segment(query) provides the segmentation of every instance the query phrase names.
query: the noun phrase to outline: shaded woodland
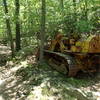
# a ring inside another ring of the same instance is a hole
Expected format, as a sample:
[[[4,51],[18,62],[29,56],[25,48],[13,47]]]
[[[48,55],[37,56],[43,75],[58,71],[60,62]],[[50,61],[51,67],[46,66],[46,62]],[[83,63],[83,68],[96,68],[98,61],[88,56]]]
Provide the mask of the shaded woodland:
[[[0,0],[0,100],[99,100],[100,98],[100,1],[98,0]],[[79,64],[79,69],[74,76],[73,68],[70,74],[70,66],[65,70],[65,65],[67,66],[66,60],[70,55],[71,61]],[[54,69],[51,66],[58,67]],[[77,60],[73,61],[74,57]],[[67,55],[66,58],[63,54]],[[79,53],[77,57],[76,53]],[[68,53],[66,54],[65,49]],[[73,53],[69,55],[72,51]],[[91,64],[93,66],[90,68]],[[59,68],[59,70],[54,70]],[[69,71],[69,74],[66,72]],[[57,63],[56,58],[58,61]],[[56,46],[59,45],[59,47]],[[95,70],[96,67],[96,72]]]

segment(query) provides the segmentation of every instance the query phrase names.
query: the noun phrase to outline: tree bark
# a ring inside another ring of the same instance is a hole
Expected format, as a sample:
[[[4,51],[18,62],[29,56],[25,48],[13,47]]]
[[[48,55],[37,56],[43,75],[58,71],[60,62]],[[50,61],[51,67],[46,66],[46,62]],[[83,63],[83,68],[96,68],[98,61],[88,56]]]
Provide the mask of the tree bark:
[[[20,43],[21,45],[20,37],[21,39],[20,32],[20,24],[19,17],[20,5],[19,0],[15,0],[15,4],[16,8],[15,13],[16,18],[15,16],[16,20],[16,51],[19,51],[21,48]]]
[[[88,8],[87,10],[88,3],[87,5],[87,0],[85,0],[85,19],[88,20],[88,10],[87,12]]]
[[[39,59],[40,63],[43,62],[43,54],[44,56],[43,51],[44,47],[45,33],[45,23],[46,17],[45,19],[46,15],[46,4],[45,0],[42,0],[42,5],[41,12],[42,10],[41,19],[41,30],[40,37],[41,41],[40,46],[40,58]]]
[[[10,44],[12,53],[12,57],[14,57],[14,47],[12,34],[11,29],[9,16],[8,18],[8,8],[6,0],[3,0],[4,7],[4,11],[6,16],[6,25],[7,29],[8,37],[10,41]]]
[[[73,1],[74,13],[75,23],[77,21],[77,17],[76,10],[76,0],[73,0]]]
[[[73,18],[74,17],[74,31],[76,31],[76,24],[75,23],[77,23],[77,13],[76,9],[77,11],[76,6],[76,0],[73,0],[73,4],[74,12]]]

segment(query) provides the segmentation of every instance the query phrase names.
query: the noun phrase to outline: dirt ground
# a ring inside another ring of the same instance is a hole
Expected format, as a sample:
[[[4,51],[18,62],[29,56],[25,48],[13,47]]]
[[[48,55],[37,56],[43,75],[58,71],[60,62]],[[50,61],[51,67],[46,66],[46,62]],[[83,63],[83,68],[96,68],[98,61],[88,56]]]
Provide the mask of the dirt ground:
[[[100,74],[98,73],[92,76],[86,75],[82,75],[81,77],[71,78],[66,77],[68,76],[63,75],[49,67],[47,64],[42,64],[44,65],[38,66],[34,61],[34,56],[31,55],[24,59],[16,61],[16,60],[11,61],[7,61],[10,52],[9,48],[8,48],[4,46],[0,46],[0,100],[81,100],[83,99],[78,99],[77,96],[71,94],[67,89],[74,89],[80,92],[90,100],[100,100]]]

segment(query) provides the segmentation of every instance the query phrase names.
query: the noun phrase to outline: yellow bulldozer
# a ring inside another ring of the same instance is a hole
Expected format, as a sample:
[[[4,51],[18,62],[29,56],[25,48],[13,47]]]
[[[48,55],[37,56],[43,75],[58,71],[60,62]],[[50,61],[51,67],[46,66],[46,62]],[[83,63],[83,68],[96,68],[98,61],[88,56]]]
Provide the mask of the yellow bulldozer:
[[[47,44],[46,45],[44,49],[44,57],[50,66],[51,66],[58,71],[62,73],[72,77],[77,75],[78,72],[81,71],[85,73],[90,73],[98,71],[100,68],[100,35],[91,35],[87,38],[83,39],[84,38],[78,38],[73,36],[69,37],[63,35],[59,33],[60,34],[57,34],[53,40],[52,40]]]

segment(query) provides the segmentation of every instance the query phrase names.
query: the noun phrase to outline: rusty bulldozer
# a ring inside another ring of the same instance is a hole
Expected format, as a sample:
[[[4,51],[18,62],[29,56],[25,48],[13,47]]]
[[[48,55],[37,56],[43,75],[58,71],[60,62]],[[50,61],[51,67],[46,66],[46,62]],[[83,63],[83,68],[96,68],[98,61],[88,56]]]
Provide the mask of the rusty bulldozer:
[[[58,71],[69,76],[70,77],[76,76],[79,71],[81,71],[85,73],[90,73],[97,72],[100,67],[100,35],[90,35],[87,39],[77,38],[72,36],[70,37],[65,36],[61,34],[57,34],[54,39],[49,42],[44,48],[44,57],[50,66],[51,66]]]

